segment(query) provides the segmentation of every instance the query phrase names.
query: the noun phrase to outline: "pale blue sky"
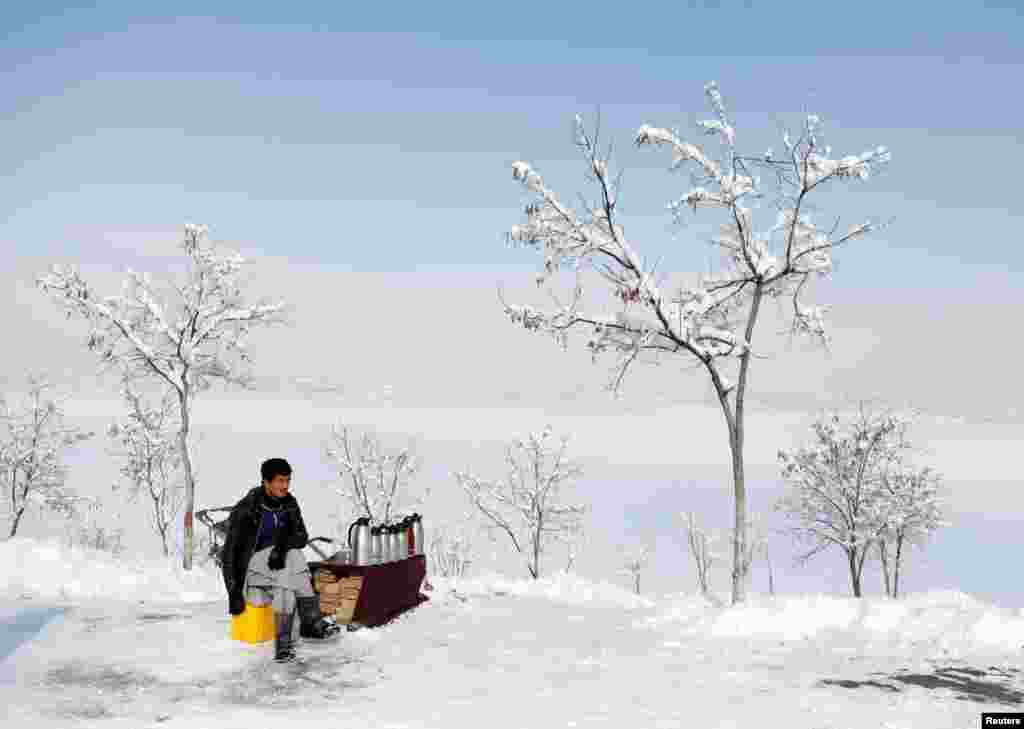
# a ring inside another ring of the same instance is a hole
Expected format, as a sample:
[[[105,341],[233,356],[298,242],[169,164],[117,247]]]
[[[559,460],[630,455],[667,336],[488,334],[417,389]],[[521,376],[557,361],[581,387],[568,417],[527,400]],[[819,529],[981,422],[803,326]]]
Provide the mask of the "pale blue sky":
[[[509,176],[509,163],[523,156],[554,172],[557,160],[575,159],[568,129],[575,111],[590,115],[599,103],[627,171],[624,203],[631,214],[661,216],[661,206],[676,192],[660,155],[628,147],[629,134],[641,123],[687,123],[695,112],[706,114],[701,85],[717,78],[753,148],[780,143],[763,135],[768,113],[813,110],[824,117],[837,149],[857,152],[879,143],[892,147],[898,163],[858,194],[859,211],[900,219],[899,235],[887,241],[898,263],[912,264],[927,250],[943,282],[963,274],[958,264],[1022,267],[1021,248],[1000,234],[1014,213],[1022,102],[1015,92],[1022,58],[1020,10],[964,3],[948,9],[930,3],[790,6],[726,4],[717,11],[654,3],[610,17],[593,6],[454,4],[373,13],[362,8],[281,9],[276,17],[240,5],[219,18],[141,16],[127,4],[103,3],[104,10],[53,10],[42,17],[0,17],[11,30],[0,53],[2,129],[7,140],[3,154],[2,238],[19,249],[69,251],[84,245],[83,228],[175,226],[184,218],[209,221],[221,231],[269,254],[376,270],[407,270],[430,264],[506,264],[510,259],[495,235],[516,218],[519,195]],[[853,257],[843,265],[859,271],[866,257]],[[580,187],[578,165],[566,181]],[[992,243],[970,245],[965,238],[980,236]],[[353,33],[397,27],[405,32]],[[375,245],[356,245],[370,235]]]
[[[813,110],[823,118],[828,139],[841,155],[887,144],[894,163],[876,178],[821,200],[846,222],[868,215],[895,219],[885,232],[846,251],[823,301],[836,303],[837,353],[831,361],[804,355],[765,364],[752,381],[762,407],[802,412],[841,395],[872,394],[998,425],[1003,431],[929,432],[956,483],[981,497],[956,501],[963,517],[929,553],[934,572],[910,573],[911,586],[962,586],[1010,604],[1024,604],[1024,589],[1004,581],[1007,534],[981,528],[987,519],[1020,526],[1020,469],[998,445],[1020,434],[1024,403],[1016,386],[1021,272],[1019,172],[1024,166],[1019,80],[1024,74],[1024,18],[1014,4],[823,3],[644,3],[606,10],[589,3],[379,5],[322,4],[259,9],[240,3],[211,18],[207,4],[178,2],[172,18],[111,1],[99,9],[39,2],[0,10],[0,134],[0,243],[5,255],[2,309],[9,338],[26,343],[7,352],[0,374],[9,386],[29,366],[89,372],[79,330],[65,323],[31,287],[32,276],[53,262],[88,261],[98,275],[127,265],[159,267],[182,221],[204,222],[261,262],[260,290],[299,302],[300,328],[258,344],[257,366],[270,384],[295,376],[324,377],[358,392],[394,385],[397,401],[434,408],[494,406],[489,418],[500,423],[510,402],[571,401],[578,381],[595,391],[603,369],[565,358],[505,323],[492,292],[495,280],[513,281],[526,297],[534,257],[505,247],[500,236],[519,219],[524,196],[509,171],[514,160],[531,161],[568,202],[587,189],[571,140],[571,120],[601,107],[604,133],[625,171],[622,209],[628,234],[646,257],[665,256],[666,271],[694,271],[708,260],[702,237],[714,218],[698,215],[684,231],[672,231],[663,205],[685,191],[686,179],[667,173],[668,157],[629,145],[640,123],[683,127],[707,116],[702,85],[715,78],[736,115],[739,145],[754,152],[782,148],[775,126]],[[610,435],[604,425],[587,435],[597,522],[612,544],[652,528],[662,541],[659,590],[690,588],[665,516],[682,507],[671,481],[687,482],[706,464],[675,453],[624,487],[622,471],[599,468]],[[709,521],[727,523],[732,497],[715,484],[728,470],[696,477]],[[411,318],[436,323],[440,345],[417,323],[411,353],[384,328]],[[442,326],[461,305],[473,320],[475,352],[459,351],[464,338]],[[322,479],[316,440],[288,438],[295,460]],[[703,382],[662,380],[654,389],[680,400],[702,400]],[[760,474],[754,501],[767,503],[773,484],[770,469]],[[206,468],[230,484],[240,466],[207,462]],[[228,439],[232,410],[222,409],[209,426]],[[252,460],[240,435],[216,448]],[[459,448],[435,445],[438,470]],[[418,272],[418,277],[360,277],[373,272]],[[824,556],[821,565],[841,574],[839,556]],[[109,481],[108,467],[98,463],[88,477]],[[237,488],[219,484],[216,499],[229,500]],[[649,450],[639,449],[625,462],[643,462]],[[28,324],[31,338],[9,334]],[[265,383],[264,397],[281,395]]]

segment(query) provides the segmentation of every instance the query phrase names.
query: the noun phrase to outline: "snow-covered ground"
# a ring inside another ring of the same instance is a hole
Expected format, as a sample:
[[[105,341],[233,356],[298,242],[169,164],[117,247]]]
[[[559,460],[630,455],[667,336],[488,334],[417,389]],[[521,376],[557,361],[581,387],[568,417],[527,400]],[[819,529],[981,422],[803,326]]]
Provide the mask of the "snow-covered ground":
[[[433,579],[432,600],[384,627],[344,634],[327,644],[302,643],[303,664],[281,667],[270,662],[270,646],[248,646],[228,640],[229,617],[217,572],[199,569],[187,574],[164,563],[129,563],[98,553],[20,539],[0,544],[0,624],[4,624],[0,685],[1,725],[15,727],[345,728],[362,727],[414,729],[592,727],[637,728],[763,726],[854,729],[858,727],[978,727],[981,711],[1020,711],[1024,703],[1024,611],[987,606],[957,591],[909,595],[897,601],[826,596],[755,596],[736,609],[686,594],[643,600],[613,585],[593,584],[565,574],[535,582],[494,577],[460,581]]]

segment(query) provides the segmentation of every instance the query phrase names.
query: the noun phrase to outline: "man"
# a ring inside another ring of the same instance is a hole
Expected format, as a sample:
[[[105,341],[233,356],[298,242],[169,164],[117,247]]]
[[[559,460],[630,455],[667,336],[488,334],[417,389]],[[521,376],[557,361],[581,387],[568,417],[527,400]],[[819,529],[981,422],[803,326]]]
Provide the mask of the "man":
[[[253,489],[232,508],[228,523],[228,531],[222,551],[222,568],[229,599],[229,610],[232,615],[241,615],[247,602],[255,607],[272,604],[275,630],[275,661],[290,662],[295,660],[294,616],[297,609],[299,616],[299,633],[301,637],[323,639],[340,632],[339,625],[321,617],[318,595],[313,591],[308,566],[301,551],[308,544],[308,535],[297,501],[289,492],[292,469],[286,460],[272,457],[261,465],[262,485]]]

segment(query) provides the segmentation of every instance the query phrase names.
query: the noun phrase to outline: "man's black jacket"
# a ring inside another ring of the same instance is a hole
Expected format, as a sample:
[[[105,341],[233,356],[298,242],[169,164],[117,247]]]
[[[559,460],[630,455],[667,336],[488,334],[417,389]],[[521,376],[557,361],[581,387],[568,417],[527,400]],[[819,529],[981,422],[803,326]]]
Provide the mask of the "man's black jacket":
[[[254,551],[259,523],[261,518],[260,507],[264,487],[260,486],[253,489],[234,506],[229,517],[227,535],[221,552],[222,568],[225,584],[229,596],[242,596],[244,588],[246,572]],[[282,535],[282,543],[290,549],[303,549],[308,543],[308,535],[297,500],[289,493],[281,501],[281,506],[288,515],[287,532]]]

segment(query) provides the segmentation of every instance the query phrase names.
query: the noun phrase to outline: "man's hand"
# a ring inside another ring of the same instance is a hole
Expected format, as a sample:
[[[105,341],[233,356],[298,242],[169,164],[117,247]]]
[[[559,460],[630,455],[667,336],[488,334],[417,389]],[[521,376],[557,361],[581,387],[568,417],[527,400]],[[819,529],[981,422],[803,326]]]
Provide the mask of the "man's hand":
[[[230,614],[235,616],[240,615],[244,612],[246,603],[243,595],[239,594],[233,594],[229,596],[229,610]]]
[[[284,568],[286,547],[282,545],[278,545],[273,547],[268,559],[268,567],[273,571],[278,571]]]

